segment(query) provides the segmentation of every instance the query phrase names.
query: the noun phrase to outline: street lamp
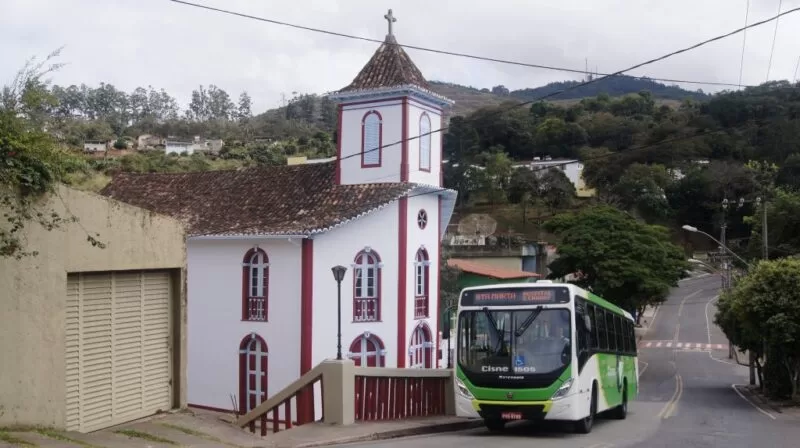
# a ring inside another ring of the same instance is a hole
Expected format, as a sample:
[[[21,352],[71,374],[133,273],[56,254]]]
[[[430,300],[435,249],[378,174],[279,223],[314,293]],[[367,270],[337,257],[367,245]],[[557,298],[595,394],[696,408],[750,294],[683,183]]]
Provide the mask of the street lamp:
[[[695,233],[699,233],[709,238],[716,243],[720,245],[720,247],[735,257],[743,263],[749,270],[750,265],[741,257],[730,249],[724,244],[709,234],[700,230],[693,226],[687,225],[683,225],[682,228],[684,230]]]
[[[341,329],[341,284],[344,278],[347,268],[340,265],[338,265],[331,268],[334,278],[337,283],[338,295],[338,304],[337,308],[338,312],[337,337],[337,360],[342,360]]]

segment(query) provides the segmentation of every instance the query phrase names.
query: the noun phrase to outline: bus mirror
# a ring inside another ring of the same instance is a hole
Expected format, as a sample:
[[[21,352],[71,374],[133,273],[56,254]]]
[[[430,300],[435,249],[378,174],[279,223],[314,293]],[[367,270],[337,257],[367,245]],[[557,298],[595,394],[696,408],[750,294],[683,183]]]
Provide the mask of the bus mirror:
[[[586,330],[591,332],[592,330],[591,320],[589,316],[588,315],[584,315],[583,318],[583,323]]]

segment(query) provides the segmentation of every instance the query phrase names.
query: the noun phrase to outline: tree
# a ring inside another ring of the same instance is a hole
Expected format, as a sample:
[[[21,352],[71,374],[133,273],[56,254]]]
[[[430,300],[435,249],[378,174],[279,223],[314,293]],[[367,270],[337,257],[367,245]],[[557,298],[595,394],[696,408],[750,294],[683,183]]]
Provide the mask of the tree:
[[[627,168],[617,184],[612,187],[612,193],[618,197],[620,205],[627,210],[636,212],[646,219],[655,219],[666,218],[671,212],[665,192],[666,187],[672,182],[669,174],[663,165],[647,165],[635,163]]]
[[[800,193],[783,189],[777,189],[766,204],[762,203],[761,207],[765,206],[768,220],[768,243],[771,253],[780,257],[800,254]],[[763,249],[762,235],[763,229],[763,223],[762,216],[763,208],[755,208],[752,216],[745,217],[747,223],[752,224],[752,228],[747,251],[752,257],[762,257]]]
[[[477,161],[485,167],[484,174],[482,181],[482,190],[486,194],[487,198],[492,205],[503,203],[507,200],[507,192],[513,168],[512,163],[507,154],[504,152],[502,147],[493,147],[488,151],[480,154]]]
[[[252,113],[251,108],[252,102],[251,98],[246,91],[240,94],[238,103],[237,118],[241,121],[245,120],[252,117]]]
[[[721,308],[717,315],[719,322],[723,323],[723,328],[736,345],[744,345],[748,348],[757,346],[762,342],[767,348],[766,358],[768,364],[764,366],[764,384],[769,394],[776,397],[783,395],[783,391],[789,392],[794,400],[800,399],[800,287],[800,260],[787,258],[773,261],[762,261],[729,292],[720,298]],[[730,331],[733,323],[739,332]],[[775,368],[770,370],[770,364]]]
[[[577,277],[576,284],[588,289],[623,308],[641,315],[647,305],[657,304],[664,301],[671,287],[677,286],[677,281],[685,276],[689,266],[682,249],[670,241],[668,231],[663,227],[645,224],[614,208],[605,205],[587,208],[577,212],[557,215],[544,224],[544,228],[558,237],[557,248],[559,257],[548,266],[551,271],[550,278],[561,278],[574,273]]]
[[[45,63],[59,53],[52,53],[44,62],[33,65],[31,60],[20,70],[12,83],[4,87],[0,96],[0,207],[3,211],[3,221],[0,225],[0,257],[12,257],[19,258],[38,255],[36,250],[27,250],[21,236],[23,229],[33,221],[50,231],[75,217],[61,217],[52,209],[44,209],[37,204],[37,199],[54,190],[55,185],[71,172],[86,169],[85,163],[70,153],[59,148],[52,136],[46,132],[47,120],[39,112],[56,103],[55,97],[49,92],[47,84],[41,77],[59,68],[55,64],[45,67]],[[102,244],[89,235],[88,240],[95,245]]]
[[[538,191],[539,195],[552,213],[556,210],[570,206],[576,195],[576,190],[573,184],[562,170],[557,168],[550,168],[544,172],[539,180]]]

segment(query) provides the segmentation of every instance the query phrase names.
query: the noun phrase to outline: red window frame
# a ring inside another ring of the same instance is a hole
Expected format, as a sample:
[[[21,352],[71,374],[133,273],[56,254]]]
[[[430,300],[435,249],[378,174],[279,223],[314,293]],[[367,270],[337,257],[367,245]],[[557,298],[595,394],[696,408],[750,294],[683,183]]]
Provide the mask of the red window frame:
[[[251,333],[243,338],[239,347],[239,413],[243,415],[256,407],[268,398],[268,357],[269,349],[264,339],[257,334]],[[260,400],[249,392],[254,389],[257,391],[256,393],[264,397]],[[264,355],[257,359],[258,352]],[[257,369],[251,371],[251,367],[257,367]]]
[[[378,253],[370,249],[366,249],[359,252],[354,259],[353,270],[353,322],[377,322],[381,320],[382,273],[381,259]],[[365,270],[374,269],[372,274],[373,284],[373,294],[369,295],[369,272],[364,274],[364,284],[359,283],[362,277],[361,268],[367,262]]]
[[[409,346],[409,368],[432,368],[433,342],[432,337],[432,333],[427,323],[422,322],[413,330]]]
[[[269,274],[269,259],[265,251],[259,248],[251,248],[244,256],[242,264],[242,321],[251,321],[268,322],[268,317]],[[262,270],[259,275],[261,276],[261,295],[253,295],[253,280],[254,281],[252,269],[254,267],[252,263],[253,259],[257,255],[261,255],[263,258],[260,266]]]
[[[350,346],[347,357],[354,361],[355,366],[362,366],[362,357],[366,357],[367,365],[364,367],[385,367],[386,363],[386,353],[384,343],[377,335],[365,332],[354,339]]]
[[[427,112],[423,112],[420,116],[419,125],[419,170],[423,172],[431,172],[432,162],[432,133],[430,135],[432,123],[430,117]],[[427,154],[427,167],[425,167],[423,163],[424,161],[422,148],[424,142],[427,142],[428,149]],[[428,130],[424,132],[423,125],[423,120],[427,120]]]
[[[382,139],[383,135],[382,130],[383,123],[382,116],[377,110],[371,110],[362,117],[361,128],[361,168],[378,168],[382,166]],[[366,160],[367,151],[366,144],[366,125],[367,119],[372,115],[377,116],[378,122],[378,149],[374,151],[378,152],[378,159],[377,163],[367,163]]]
[[[421,248],[416,252],[414,267],[414,294],[415,298],[414,305],[414,315],[415,319],[420,319],[429,317],[430,313],[429,307],[430,275],[430,258],[425,248]]]

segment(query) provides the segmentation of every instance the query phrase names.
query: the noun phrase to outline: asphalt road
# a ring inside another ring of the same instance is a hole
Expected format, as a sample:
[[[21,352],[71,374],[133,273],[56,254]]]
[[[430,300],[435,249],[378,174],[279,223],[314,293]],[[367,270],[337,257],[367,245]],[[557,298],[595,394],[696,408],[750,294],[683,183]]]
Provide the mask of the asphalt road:
[[[637,401],[630,404],[628,418],[624,421],[598,418],[592,433],[587,435],[571,434],[568,428],[548,423],[510,425],[502,434],[490,434],[485,429],[349,445],[355,447],[396,448],[420,448],[425,447],[448,448],[480,448],[492,445],[510,448],[521,447],[605,448],[618,447],[653,448],[668,447],[690,448],[711,447],[742,448],[761,447],[766,448],[800,446],[800,421],[789,416],[758,408],[738,394],[732,385],[748,383],[748,369],[728,359],[727,339],[713,323],[720,283],[719,276],[683,280],[658,311],[639,348],[641,393]]]

